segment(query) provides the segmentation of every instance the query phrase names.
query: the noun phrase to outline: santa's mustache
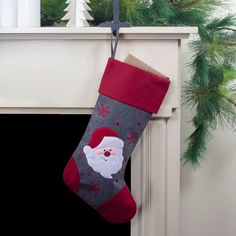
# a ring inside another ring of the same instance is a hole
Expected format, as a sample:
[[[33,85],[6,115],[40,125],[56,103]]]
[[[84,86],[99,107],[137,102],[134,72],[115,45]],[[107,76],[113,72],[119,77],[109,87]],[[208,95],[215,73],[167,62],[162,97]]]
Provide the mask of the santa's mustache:
[[[90,158],[94,161],[98,161],[103,160],[106,162],[109,160],[113,162],[114,161],[115,163],[117,156],[118,155],[108,155],[110,156],[105,155],[105,152],[104,154],[100,154],[95,157],[97,158]]]

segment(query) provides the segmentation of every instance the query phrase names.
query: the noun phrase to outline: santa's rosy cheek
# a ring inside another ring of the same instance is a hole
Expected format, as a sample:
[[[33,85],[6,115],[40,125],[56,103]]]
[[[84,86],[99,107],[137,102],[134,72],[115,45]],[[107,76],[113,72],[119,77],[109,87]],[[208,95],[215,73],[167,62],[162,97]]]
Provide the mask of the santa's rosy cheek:
[[[118,154],[117,153],[117,150],[114,148],[110,149],[109,148],[110,153],[114,155]]]
[[[104,150],[103,149],[99,149],[95,151],[96,155],[103,154],[104,152]]]

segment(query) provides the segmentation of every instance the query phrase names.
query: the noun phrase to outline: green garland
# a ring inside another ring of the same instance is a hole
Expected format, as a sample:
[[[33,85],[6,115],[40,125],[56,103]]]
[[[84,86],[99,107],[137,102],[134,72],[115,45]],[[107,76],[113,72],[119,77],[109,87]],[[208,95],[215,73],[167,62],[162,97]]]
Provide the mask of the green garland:
[[[66,8],[67,4],[66,5],[66,0],[41,0],[41,25],[44,26],[65,26],[65,23],[67,22],[61,21],[61,19],[65,14],[66,12],[63,10]]]
[[[236,75],[236,16],[230,15],[224,17],[212,19],[212,15],[226,7],[230,8],[229,1],[225,0],[155,0],[151,1],[147,0],[121,0],[121,6],[122,20],[131,22],[133,25],[158,26],[198,26],[199,31],[198,38],[188,45],[193,53],[193,57],[190,66],[192,74],[190,81],[185,83],[183,90],[183,97],[185,108],[195,111],[192,119],[192,123],[194,127],[194,131],[186,140],[187,147],[182,157],[185,163],[190,163],[193,167],[197,167],[206,154],[208,141],[211,137],[213,132],[219,124],[230,127],[235,130],[236,124],[236,84],[235,86]],[[93,10],[92,14],[94,18],[93,24],[97,25],[102,22],[111,20],[112,4],[112,0],[92,0],[90,5]]]
[[[236,69],[235,65],[236,53],[236,42],[234,38],[233,28],[236,24],[236,18],[233,16],[227,16],[221,19],[214,19],[199,27],[199,39],[191,43],[190,46],[194,54],[193,60],[191,64],[192,72],[192,77],[190,81],[186,83],[183,91],[186,108],[195,108],[195,113],[192,122],[195,128],[194,132],[190,136],[187,140],[188,147],[182,157],[186,162],[190,161],[195,167],[199,165],[200,161],[206,152],[208,141],[218,124],[226,125],[234,129],[236,124],[236,86],[232,83],[236,78]]]

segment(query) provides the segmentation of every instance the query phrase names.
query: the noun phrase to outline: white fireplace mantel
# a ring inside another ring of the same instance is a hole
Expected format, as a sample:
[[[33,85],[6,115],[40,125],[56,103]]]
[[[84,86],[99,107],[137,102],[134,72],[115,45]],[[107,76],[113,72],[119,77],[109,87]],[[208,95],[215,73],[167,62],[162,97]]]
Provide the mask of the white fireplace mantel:
[[[98,95],[97,91],[107,60],[110,55],[110,28],[88,27],[86,28],[0,28],[0,113],[23,114],[40,114],[91,114]],[[181,71],[179,70],[180,58],[181,40],[188,38],[191,33],[197,33],[197,27],[132,27],[120,29],[120,40],[117,51],[116,58],[122,61],[129,52],[169,77],[171,81],[171,86],[158,114],[149,123],[137,145],[132,156],[132,191],[137,202],[138,210],[136,215],[131,224],[131,236],[179,236],[179,192],[180,170],[180,87]]]
[[[48,27],[26,28],[16,28],[0,28],[0,40],[7,39],[11,40],[18,39],[36,39],[54,39],[52,40],[61,39],[110,39],[110,28],[98,27],[62,27]],[[196,27],[131,27],[129,28],[120,28],[121,37],[124,39],[175,39],[188,38],[189,34],[198,32]]]

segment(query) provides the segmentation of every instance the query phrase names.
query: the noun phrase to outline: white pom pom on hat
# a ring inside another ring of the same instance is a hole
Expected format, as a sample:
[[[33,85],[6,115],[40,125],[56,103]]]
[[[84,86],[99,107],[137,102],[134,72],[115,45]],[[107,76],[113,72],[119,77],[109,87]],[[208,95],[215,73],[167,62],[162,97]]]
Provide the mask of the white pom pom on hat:
[[[86,145],[85,147],[84,145],[83,151],[86,155],[87,154],[91,151],[92,148],[90,146]]]

